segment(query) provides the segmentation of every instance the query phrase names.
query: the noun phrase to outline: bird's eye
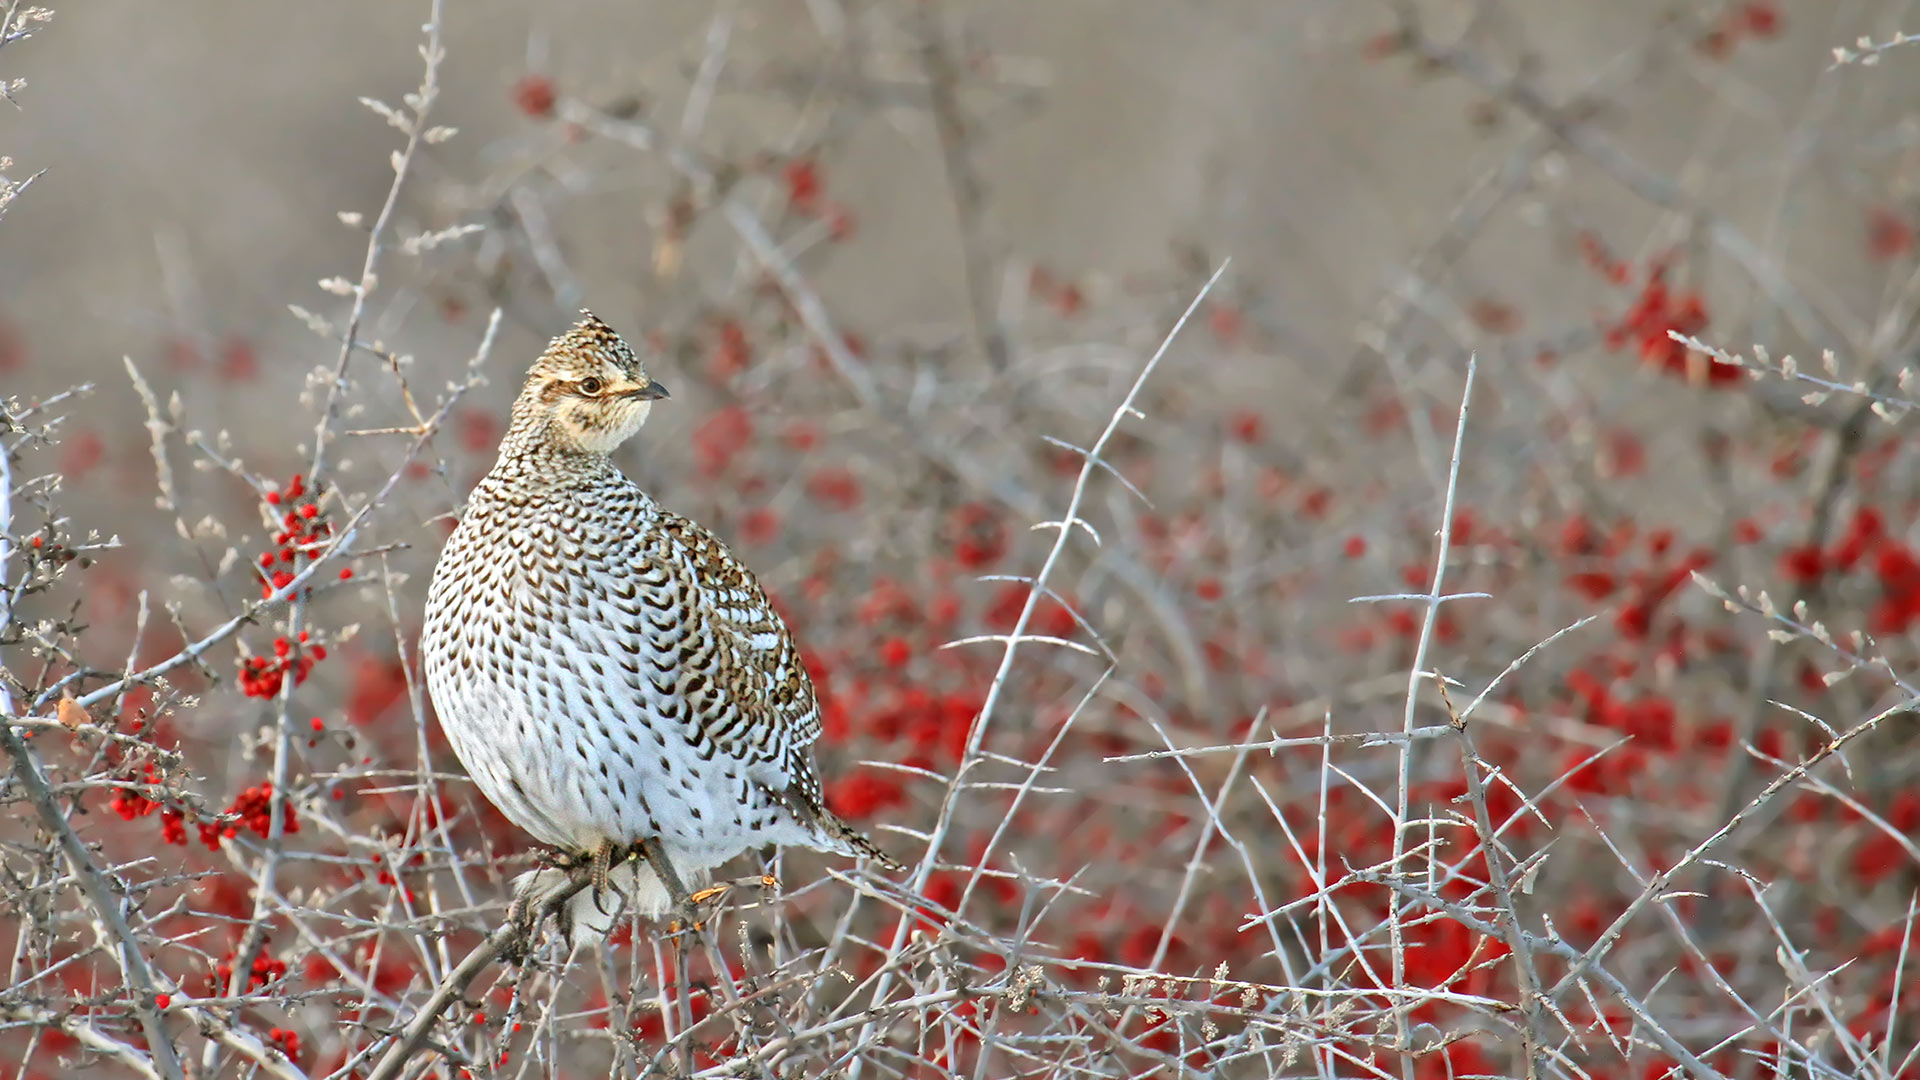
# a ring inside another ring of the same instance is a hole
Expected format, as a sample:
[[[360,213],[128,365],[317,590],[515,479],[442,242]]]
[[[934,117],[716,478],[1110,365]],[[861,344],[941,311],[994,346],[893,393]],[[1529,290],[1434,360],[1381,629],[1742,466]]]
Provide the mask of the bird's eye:
[[[600,379],[593,377],[589,377],[580,381],[579,388],[582,393],[590,396],[599,394],[604,386]]]

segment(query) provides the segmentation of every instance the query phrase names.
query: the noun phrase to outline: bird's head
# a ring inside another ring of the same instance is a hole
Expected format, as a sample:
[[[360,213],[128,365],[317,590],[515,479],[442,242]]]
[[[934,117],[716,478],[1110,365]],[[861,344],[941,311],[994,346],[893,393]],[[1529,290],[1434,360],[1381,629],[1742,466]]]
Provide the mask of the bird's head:
[[[638,355],[611,327],[590,312],[583,311],[581,320],[569,331],[555,339],[533,364],[513,409],[514,427],[517,433],[542,437],[564,452],[606,455],[636,433],[647,419],[654,401],[669,397],[666,389],[648,376]]]

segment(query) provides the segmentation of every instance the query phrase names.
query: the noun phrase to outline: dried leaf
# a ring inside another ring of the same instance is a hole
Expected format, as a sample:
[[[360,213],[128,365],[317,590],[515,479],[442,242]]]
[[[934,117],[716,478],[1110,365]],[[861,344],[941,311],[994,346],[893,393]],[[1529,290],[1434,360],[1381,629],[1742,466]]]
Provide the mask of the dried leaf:
[[[70,730],[76,730],[91,719],[86,711],[70,694],[62,696],[57,707],[57,718],[62,725]]]

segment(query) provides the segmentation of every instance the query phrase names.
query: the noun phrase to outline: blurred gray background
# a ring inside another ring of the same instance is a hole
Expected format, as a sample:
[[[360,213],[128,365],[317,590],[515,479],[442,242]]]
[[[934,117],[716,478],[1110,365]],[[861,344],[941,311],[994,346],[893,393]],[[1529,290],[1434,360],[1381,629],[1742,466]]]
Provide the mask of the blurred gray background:
[[[1356,0],[1061,0],[907,5],[659,2],[449,3],[441,121],[462,135],[432,152],[406,212],[420,223],[446,216],[423,201],[485,175],[488,155],[538,125],[512,108],[511,86],[530,69],[549,74],[562,92],[602,100],[635,93],[674,117],[718,11],[732,24],[726,75],[705,150],[807,126],[781,82],[815,77],[836,19],[884,33],[932,17],[957,46],[991,54],[1035,95],[978,93],[974,156],[988,195],[987,225],[1000,255],[1028,258],[1063,276],[1155,274],[1178,243],[1237,259],[1236,280],[1283,343],[1258,374],[1268,389],[1345,364],[1360,321],[1447,223],[1474,183],[1538,130],[1455,77],[1423,73],[1405,58],[1368,59],[1368,39],[1392,25],[1388,6]],[[316,279],[357,271],[361,239],[333,221],[335,210],[378,208],[395,137],[355,97],[397,98],[417,83],[420,4],[154,4],[107,1],[65,5],[40,37],[0,53],[0,71],[29,80],[0,132],[18,174],[47,169],[0,235],[0,312],[23,338],[32,362],[4,375],[9,389],[46,390],[78,375],[113,378],[120,354],[151,355],[167,337],[236,334],[260,342],[268,377],[295,376],[325,352],[284,313],[289,301],[317,306]],[[1437,38],[1465,32],[1492,59],[1518,60],[1565,101],[1590,90],[1602,104],[1596,124],[1649,165],[1753,224],[1760,240],[1835,298],[1866,288],[1877,268],[1861,258],[1864,205],[1907,196],[1881,183],[1912,151],[1889,138],[1915,80],[1895,67],[1824,76],[1830,46],[1898,26],[1910,3],[1781,2],[1779,35],[1710,59],[1696,45],[1725,4],[1532,0],[1503,6],[1438,2],[1420,7]],[[824,164],[832,195],[857,212],[858,238],[817,274],[846,322],[880,331],[956,324],[965,308],[952,206],[926,108],[905,94],[901,104],[861,114]],[[1568,263],[1566,240],[1523,212],[1529,195],[1509,201],[1465,254],[1460,274],[1525,315],[1530,328],[1590,314],[1592,282],[1541,271]],[[649,245],[643,208],[615,185],[572,204],[558,224],[589,301],[621,321],[641,314]],[[1545,178],[1556,218],[1594,226],[1625,245],[1659,225],[1653,210],[1579,162]],[[101,399],[116,414],[131,398],[116,392]]]

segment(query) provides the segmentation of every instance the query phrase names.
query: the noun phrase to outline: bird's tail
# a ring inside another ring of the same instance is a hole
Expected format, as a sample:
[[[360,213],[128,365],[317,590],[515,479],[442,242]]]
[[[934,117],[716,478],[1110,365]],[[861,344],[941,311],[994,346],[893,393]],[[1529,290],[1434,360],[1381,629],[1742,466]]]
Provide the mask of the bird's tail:
[[[844,853],[857,857],[871,859],[889,871],[901,871],[906,869],[905,865],[881,848],[862,832],[829,810],[822,808],[819,814],[819,825],[823,833],[841,847]]]

